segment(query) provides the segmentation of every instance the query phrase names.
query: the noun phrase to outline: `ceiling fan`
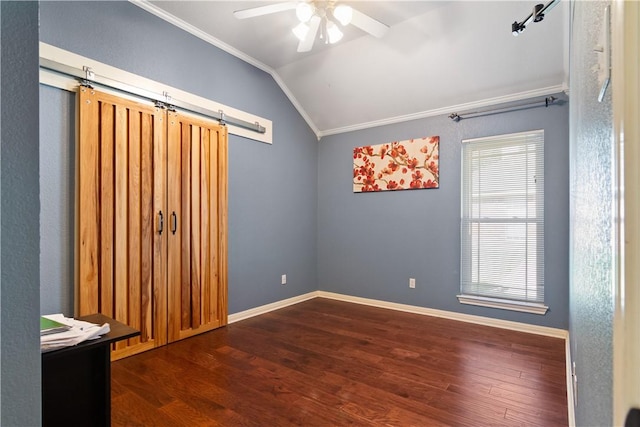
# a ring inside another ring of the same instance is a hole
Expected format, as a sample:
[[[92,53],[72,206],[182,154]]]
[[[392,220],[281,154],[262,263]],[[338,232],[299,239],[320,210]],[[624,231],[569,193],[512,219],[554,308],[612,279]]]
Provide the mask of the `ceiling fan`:
[[[320,39],[329,44],[337,43],[343,36],[336,22],[344,26],[351,24],[372,35],[379,38],[383,37],[389,28],[389,26],[347,5],[334,0],[323,1],[317,0],[308,0],[304,1],[292,1],[272,4],[232,12],[237,19],[246,19],[295,9],[300,23],[291,30],[299,40],[297,52],[306,52],[311,50],[318,34]]]

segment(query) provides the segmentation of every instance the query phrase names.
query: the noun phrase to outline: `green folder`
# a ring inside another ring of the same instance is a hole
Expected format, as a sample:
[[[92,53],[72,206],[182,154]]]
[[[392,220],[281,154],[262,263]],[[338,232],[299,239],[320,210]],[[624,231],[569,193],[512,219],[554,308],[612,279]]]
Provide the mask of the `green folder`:
[[[57,333],[66,331],[70,329],[70,326],[61,323],[44,317],[40,317],[40,336],[45,335]]]

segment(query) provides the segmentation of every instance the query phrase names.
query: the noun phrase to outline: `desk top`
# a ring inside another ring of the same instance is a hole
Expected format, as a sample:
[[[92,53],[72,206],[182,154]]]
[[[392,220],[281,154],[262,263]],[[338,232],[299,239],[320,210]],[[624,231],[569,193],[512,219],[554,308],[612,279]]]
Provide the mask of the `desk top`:
[[[74,346],[66,347],[42,353],[43,360],[70,352],[74,352],[92,349],[98,346],[107,345],[122,340],[134,337],[140,335],[140,331],[130,327],[120,322],[102,314],[93,314],[79,317],[78,316],[77,320],[85,321],[101,325],[108,322],[110,326],[110,332],[97,339],[85,341]]]

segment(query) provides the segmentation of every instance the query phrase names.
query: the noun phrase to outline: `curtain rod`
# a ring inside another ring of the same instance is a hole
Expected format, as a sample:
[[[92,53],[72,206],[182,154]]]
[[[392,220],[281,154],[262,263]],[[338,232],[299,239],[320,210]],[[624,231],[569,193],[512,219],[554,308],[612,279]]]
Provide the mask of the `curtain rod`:
[[[40,68],[76,78],[82,86],[91,86],[95,84],[129,94],[135,95],[160,104],[170,109],[176,107],[194,113],[218,120],[222,124],[228,124],[253,131],[262,134],[266,133],[266,128],[257,122],[253,123],[234,117],[226,115],[223,110],[215,111],[200,107],[185,101],[173,100],[167,92],[160,94],[135,87],[125,83],[102,76],[96,76],[95,72],[90,68],[85,66],[83,70],[40,57]]]
[[[541,101],[537,101],[503,108],[483,110],[483,111],[459,113],[452,113],[448,116],[453,122],[458,122],[462,119],[479,117],[483,116],[503,113],[522,110],[525,109],[541,107],[547,107],[551,105],[559,105],[555,102],[559,100],[556,97],[550,96]]]

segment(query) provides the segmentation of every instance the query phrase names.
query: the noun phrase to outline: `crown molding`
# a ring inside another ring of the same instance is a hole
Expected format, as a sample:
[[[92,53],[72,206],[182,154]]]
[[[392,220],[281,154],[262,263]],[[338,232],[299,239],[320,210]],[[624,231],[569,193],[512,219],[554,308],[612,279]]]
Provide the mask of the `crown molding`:
[[[319,140],[323,137],[333,135],[415,120],[447,114],[456,111],[488,107],[521,100],[563,92],[568,95],[568,86],[564,84],[553,86],[467,103],[429,110],[336,128],[325,130],[320,130],[298,100],[289,89],[276,70],[241,51],[216,38],[196,27],[154,5],[147,0],[127,0],[131,3],[175,26],[228,53],[269,74],[280,88]]]
[[[213,45],[226,52],[270,74],[275,72],[272,68],[239,50],[216,38],[196,27],[158,7],[146,0],[129,0],[129,2],[152,14],[177,27],[199,38],[208,43]]]
[[[179,18],[167,12],[151,3],[147,0],[129,0],[129,2],[173,25],[224,51],[261,70],[269,74],[274,80],[314,133],[319,140],[320,138],[320,132],[314,122],[283,81],[274,69],[269,66],[207,33]]]
[[[543,88],[496,97],[468,103],[461,104],[404,115],[337,128],[321,131],[318,133],[320,138],[326,136],[366,129],[381,126],[393,124],[448,114],[455,112],[461,112],[465,110],[490,107],[511,102],[520,101],[532,98],[554,94],[567,91],[566,85],[562,84]]]

